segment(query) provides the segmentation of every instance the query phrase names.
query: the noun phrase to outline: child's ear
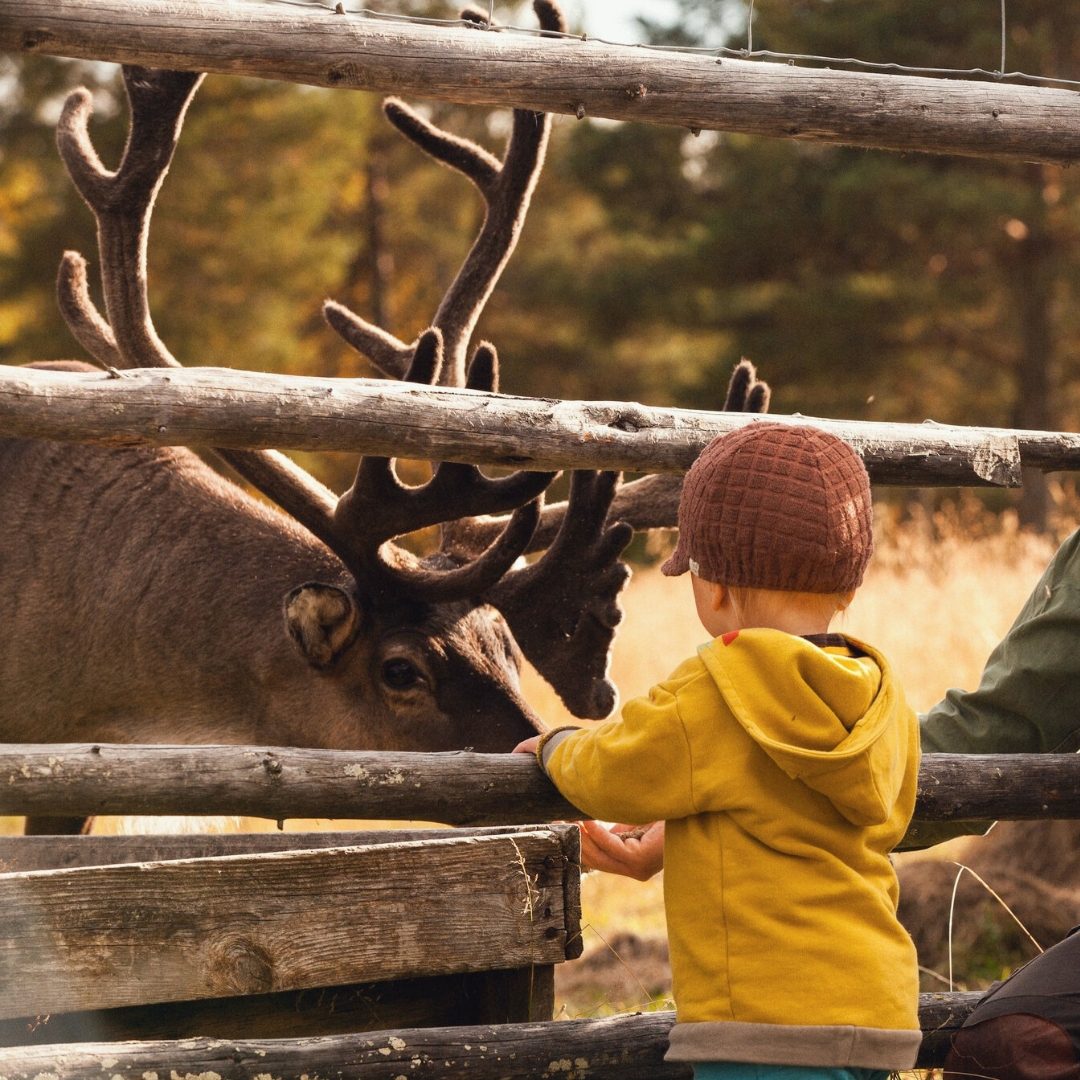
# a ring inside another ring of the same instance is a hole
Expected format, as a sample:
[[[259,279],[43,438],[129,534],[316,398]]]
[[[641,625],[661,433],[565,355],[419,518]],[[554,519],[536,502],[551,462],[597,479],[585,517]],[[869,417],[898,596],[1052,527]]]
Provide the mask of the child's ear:
[[[710,583],[711,589],[710,601],[711,609],[716,612],[720,611],[724,603],[726,590],[724,585],[717,583]]]
[[[846,611],[853,601],[855,594],[855,589],[849,591],[837,594],[837,611],[840,612]]]

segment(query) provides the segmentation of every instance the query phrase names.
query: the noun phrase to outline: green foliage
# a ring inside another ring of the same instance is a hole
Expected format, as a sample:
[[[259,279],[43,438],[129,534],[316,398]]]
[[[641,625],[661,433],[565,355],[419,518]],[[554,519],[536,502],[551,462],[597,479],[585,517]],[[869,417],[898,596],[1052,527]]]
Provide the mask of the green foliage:
[[[92,251],[94,230],[58,159],[53,128],[67,90],[83,81],[94,93],[102,115],[116,114],[113,78],[102,66],[33,58],[0,57],[0,359],[11,362],[70,356],[78,354],[58,312],[54,297],[54,280],[64,248],[81,246]],[[99,126],[106,138],[111,134],[109,121]]]

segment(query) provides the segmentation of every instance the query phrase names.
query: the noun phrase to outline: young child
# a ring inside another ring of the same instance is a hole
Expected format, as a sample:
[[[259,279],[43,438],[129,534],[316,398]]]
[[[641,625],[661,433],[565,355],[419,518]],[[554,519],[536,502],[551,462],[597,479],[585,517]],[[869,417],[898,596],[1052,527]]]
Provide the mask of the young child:
[[[831,621],[852,599],[873,549],[869,477],[856,453],[842,441],[820,430],[758,421],[711,442],[688,473],[680,507],[678,545],[662,572],[679,576],[689,569],[698,616],[713,640],[614,720],[592,729],[558,729],[524,743],[567,799],[596,818],[634,823],[664,820],[665,899],[677,1018],[667,1059],[692,1062],[697,1080],[868,1080],[913,1067],[921,1040],[917,1011],[918,980],[914,945],[896,918],[897,885],[888,854],[904,833],[914,807],[919,757],[918,725],[886,660],[875,649],[829,630]]]

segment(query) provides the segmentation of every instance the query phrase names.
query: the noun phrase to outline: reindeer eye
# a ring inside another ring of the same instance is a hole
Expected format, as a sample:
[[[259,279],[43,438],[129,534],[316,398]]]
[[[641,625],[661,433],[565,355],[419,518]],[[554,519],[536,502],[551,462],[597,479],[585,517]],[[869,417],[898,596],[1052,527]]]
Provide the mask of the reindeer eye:
[[[415,685],[420,679],[419,673],[412,663],[402,658],[393,658],[384,662],[382,672],[383,678],[386,684],[395,689],[404,689]]]

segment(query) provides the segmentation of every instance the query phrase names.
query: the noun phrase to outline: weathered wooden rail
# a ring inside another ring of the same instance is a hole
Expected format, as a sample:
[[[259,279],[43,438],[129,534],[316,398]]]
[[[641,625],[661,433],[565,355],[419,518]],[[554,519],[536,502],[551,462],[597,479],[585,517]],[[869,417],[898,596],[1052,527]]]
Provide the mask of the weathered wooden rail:
[[[401,1075],[447,1080],[464,1076],[487,1080],[535,1080],[539,1077],[589,1078],[593,1080],[690,1080],[689,1065],[662,1060],[674,1015],[668,1011],[600,1019],[384,1031],[374,1034],[298,1039],[240,1040],[199,1040],[59,1045],[0,1050],[0,1074],[8,1080],[33,1080],[41,1075],[57,1080],[100,1080],[102,1075],[121,1080],[145,1080],[148,1072],[184,1077],[213,1075],[224,1080],[255,1080],[268,1076],[281,1080],[299,1080],[308,1075],[344,1080],[400,1080]],[[974,993],[920,995],[920,1022],[925,1034],[918,1067],[940,1067],[952,1037],[981,995]]]
[[[711,438],[747,423],[762,421],[744,414],[643,406],[632,402],[588,402],[516,397],[461,389],[418,387],[389,380],[331,379],[263,374],[213,368],[133,370],[113,379],[103,372],[74,373],[0,365],[0,436],[94,442],[110,445],[196,445],[342,451],[542,469],[599,468],[646,472],[684,472]],[[1080,470],[1079,434],[923,424],[874,423],[771,415],[768,419],[811,424],[833,432],[858,449],[875,483],[933,486],[1019,486],[1021,466],[1047,470]]]
[[[423,820],[455,825],[540,823],[583,816],[546,779],[530,756],[447,753],[360,752],[230,746],[135,746],[104,744],[0,745],[0,814],[75,815],[108,814],[235,814],[273,819],[300,818]],[[968,755],[936,754],[923,756],[914,821],[1020,820],[1080,818],[1080,755]]]
[[[229,1037],[308,1036],[408,1026],[515,1022],[550,1018],[553,1010],[553,965],[581,954],[578,832],[572,825],[544,825],[519,828],[360,833],[158,837],[0,837],[0,1045],[196,1035]]]
[[[0,49],[143,64],[147,66],[256,76],[322,86],[391,92],[465,103],[721,130],[877,148],[1068,163],[1080,160],[1080,97],[1064,89],[849,72],[653,51],[581,40],[556,40],[454,27],[409,25],[335,12],[332,5],[308,9],[203,0],[143,0],[136,6],[120,0],[0,0]]]
[[[517,827],[384,833],[202,837],[31,837],[0,840],[0,1043],[38,1043],[0,1051],[3,1080],[149,1080],[160,1075],[235,1078],[535,1077],[686,1078],[690,1069],[662,1061],[671,1013],[550,1023],[554,964],[580,953],[577,830],[541,822],[577,816],[527,757],[348,753],[261,747],[47,746],[0,748],[0,814],[203,813],[288,817],[425,819],[457,824],[518,823]],[[0,0],[0,49],[263,76],[317,85],[393,91],[447,100],[895,149],[1068,163],[1080,159],[1080,99],[1071,91],[809,69],[445,27],[403,26],[325,10],[167,0]],[[97,442],[117,446],[176,444],[334,450],[534,468],[600,468],[679,473],[712,437],[753,418],[610,402],[555,402],[361,380],[298,379],[215,370],[125,372],[121,378],[0,367],[0,435]],[[775,418],[827,427],[859,449],[875,483],[1017,486],[1022,467],[1080,469],[1080,435]],[[932,755],[922,764],[914,833],[920,822],[1080,817],[1080,757]],[[921,997],[922,1067],[938,1066],[978,993]]]

